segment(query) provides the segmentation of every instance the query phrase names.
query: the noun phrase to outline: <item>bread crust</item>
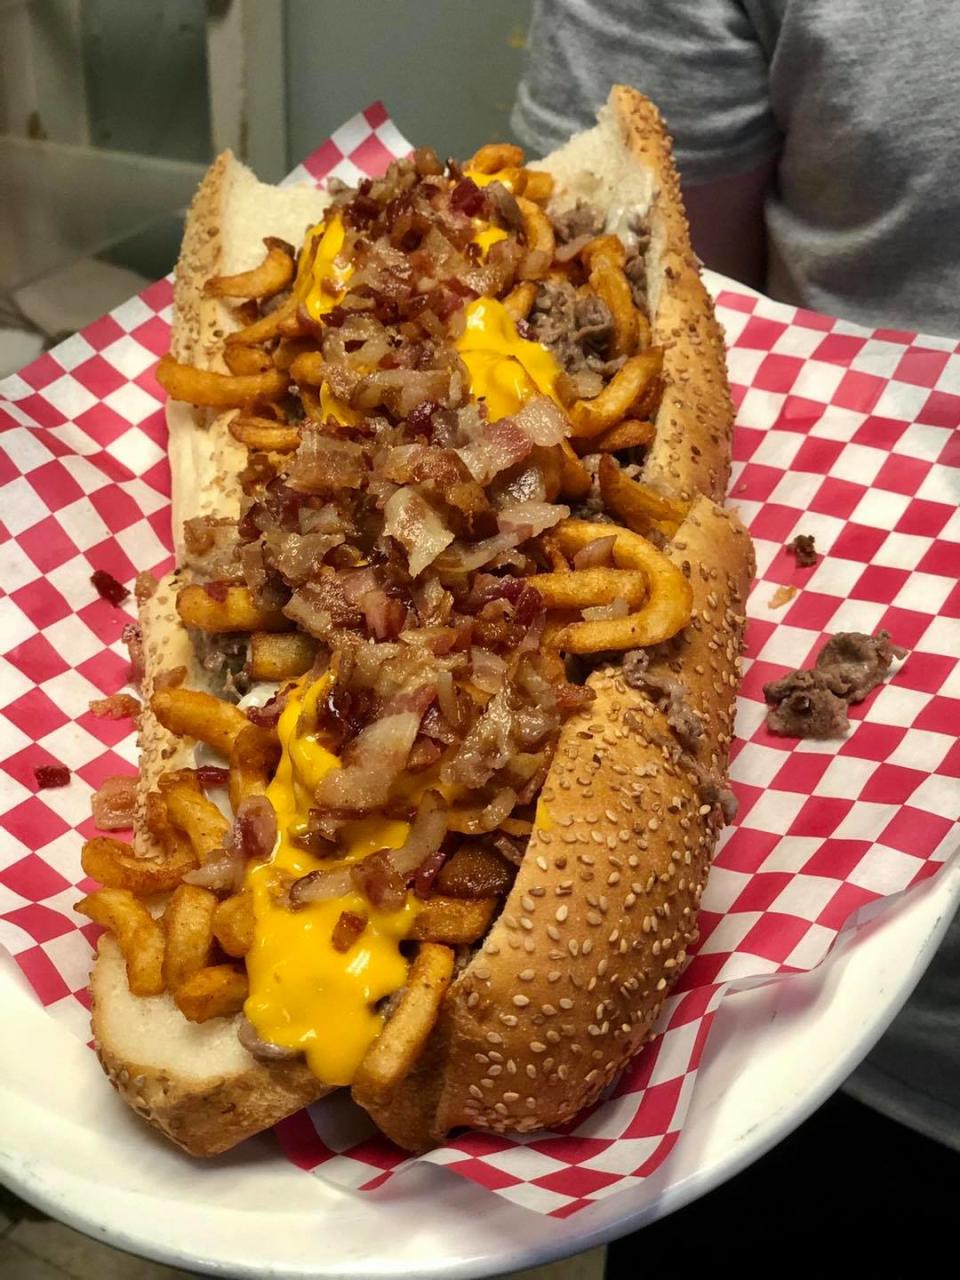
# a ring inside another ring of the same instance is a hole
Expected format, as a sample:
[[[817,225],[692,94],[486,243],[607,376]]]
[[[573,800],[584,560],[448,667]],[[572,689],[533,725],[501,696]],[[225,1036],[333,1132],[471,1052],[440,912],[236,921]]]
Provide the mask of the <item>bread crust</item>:
[[[218,1026],[187,1024],[169,995],[138,999],[127,992],[123,961],[115,941],[107,934],[101,938],[91,979],[93,1043],[104,1072],[125,1102],[140,1116],[193,1156],[213,1156],[221,1153],[329,1093],[301,1059],[271,1064],[257,1062],[236,1043],[237,1019],[217,1020]],[[174,1023],[181,1047],[194,1042],[197,1059],[212,1060],[205,1070],[187,1073],[181,1061],[170,1061],[169,1038]]]
[[[535,830],[507,903],[479,952],[451,986],[441,1020],[422,1060],[387,1105],[370,1111],[378,1125],[401,1146],[424,1150],[458,1125],[523,1132],[567,1121],[592,1102],[645,1041],[696,937],[696,914],[716,840],[724,823],[719,791],[725,785],[745,616],[742,610],[754,568],[749,538],[736,516],[700,497],[679,531],[668,555],[690,578],[695,604],[690,625],[674,640],[648,651],[651,676],[681,682],[704,730],[688,750],[655,697],[626,685],[621,667],[601,667],[588,679],[597,700],[565,723],[542,796],[551,824]]]
[[[664,349],[663,379],[664,392],[655,422],[656,433],[645,460],[642,479],[667,493],[689,499],[702,492],[722,504],[729,481],[734,413],[727,381],[722,330],[716,319],[713,304],[704,286],[692,247],[670,140],[657,107],[634,89],[615,85],[594,129],[581,133],[536,166],[560,176],[554,202],[561,209],[580,199],[600,202],[608,212],[608,229],[628,235],[638,229],[629,225],[637,212],[649,237],[647,283],[653,342]],[[625,189],[638,188],[639,195],[632,206],[618,207]]]

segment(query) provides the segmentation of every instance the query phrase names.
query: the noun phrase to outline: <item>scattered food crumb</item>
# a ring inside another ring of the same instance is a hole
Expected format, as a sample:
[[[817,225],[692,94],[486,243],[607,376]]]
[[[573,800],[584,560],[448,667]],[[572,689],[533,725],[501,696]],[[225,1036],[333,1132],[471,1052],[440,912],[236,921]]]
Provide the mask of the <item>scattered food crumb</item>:
[[[813,669],[801,669],[764,685],[763,692],[768,705],[767,726],[775,734],[792,737],[822,739],[843,737],[849,728],[848,706],[863,699],[882,682],[894,659],[905,658],[908,651],[891,642],[888,632],[881,630],[872,637],[863,633],[838,633],[827,641],[817,656]]]
[[[100,596],[112,604],[117,606],[125,600],[130,594],[129,590],[125,587],[107,571],[98,568],[91,576],[90,580]]]
[[[89,705],[89,709],[94,716],[99,718],[119,719],[138,716],[141,706],[140,701],[128,694],[118,693],[99,699],[92,700]]]
[[[820,557],[815,547],[814,535],[797,534],[786,546],[786,550],[792,553],[795,557],[798,567],[809,567],[818,563]]]
[[[71,776],[70,770],[66,767],[61,765],[43,765],[35,768],[34,773],[38,788],[45,789],[64,787],[69,784]]]
[[[798,587],[791,585],[781,584],[770,599],[767,607],[771,609],[778,609],[785,605],[798,594]]]

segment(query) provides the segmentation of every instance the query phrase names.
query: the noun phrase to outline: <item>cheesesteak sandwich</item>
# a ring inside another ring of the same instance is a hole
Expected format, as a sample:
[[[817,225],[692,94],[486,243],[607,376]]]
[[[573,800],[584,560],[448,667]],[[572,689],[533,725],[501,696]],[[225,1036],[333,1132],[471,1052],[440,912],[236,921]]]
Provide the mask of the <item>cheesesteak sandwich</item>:
[[[729,471],[732,416],[720,334],[691,249],[669,145],[656,109],[632,89],[615,88],[595,127],[536,165],[510,145],[484,146],[463,166],[421,148],[377,179],[321,191],[265,188],[227,153],[212,166],[190,209],[176,281],[172,347],[157,373],[168,393],[177,572],[138,584],[141,623],[131,638],[143,696],[134,845],[99,836],[83,848],[84,870],[104,886],[77,906],[105,928],[92,976],[94,1038],[105,1071],[132,1107],[193,1155],[216,1154],[338,1087],[347,1087],[391,1139],[420,1151],[461,1125],[518,1133],[567,1121],[592,1102],[643,1045],[697,935],[696,916],[716,838],[731,809],[726,774],[752,552],[747,534],[723,504]]]

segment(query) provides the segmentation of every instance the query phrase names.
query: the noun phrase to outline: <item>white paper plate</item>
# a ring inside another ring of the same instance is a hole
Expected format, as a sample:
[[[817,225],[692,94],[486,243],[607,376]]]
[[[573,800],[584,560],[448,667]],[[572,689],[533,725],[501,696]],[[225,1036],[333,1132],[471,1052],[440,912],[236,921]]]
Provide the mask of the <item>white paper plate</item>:
[[[437,1167],[418,1167],[373,1195],[343,1191],[290,1167],[269,1138],[254,1139],[237,1153],[201,1164],[184,1157],[138,1122],[107,1086],[93,1053],[39,1008],[9,958],[0,965],[0,1176],[26,1200],[95,1238],[166,1263],[233,1277],[333,1277],[352,1280],[380,1277],[480,1277],[548,1262],[622,1235],[691,1201],[739,1171],[795,1128],[842,1082],[874,1044],[920,978],[960,900],[960,860],[889,908],[854,939],[846,938],[820,970],[727,996],[710,1039],[685,1130],[666,1164],[647,1182],[561,1222],[523,1211]]]

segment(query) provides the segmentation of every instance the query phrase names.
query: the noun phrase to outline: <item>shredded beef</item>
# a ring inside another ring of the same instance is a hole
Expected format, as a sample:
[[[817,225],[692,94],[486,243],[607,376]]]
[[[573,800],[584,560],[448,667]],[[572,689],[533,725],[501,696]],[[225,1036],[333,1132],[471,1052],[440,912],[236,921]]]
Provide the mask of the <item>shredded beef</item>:
[[[668,724],[683,748],[691,752],[695,752],[697,740],[703,733],[703,724],[699,715],[687,702],[688,692],[684,684],[670,676],[654,674],[648,671],[649,651],[643,648],[626,653],[623,660],[623,677],[628,686],[648,695],[657,706],[666,713]]]
[[[814,535],[797,534],[786,546],[786,550],[792,553],[795,557],[798,567],[809,567],[815,565],[820,559],[815,547]]]
[[[601,208],[578,199],[575,205],[554,215],[553,224],[558,240],[563,243],[585,236],[594,237],[599,236],[604,230],[605,218]]]
[[[768,705],[767,724],[772,732],[784,736],[820,739],[843,737],[849,728],[847,705],[863,700],[883,679],[895,658],[900,659],[906,656],[906,650],[892,643],[886,630],[872,637],[862,633],[839,633],[827,642],[818,655],[813,670],[798,670],[764,686],[764,695]]]

